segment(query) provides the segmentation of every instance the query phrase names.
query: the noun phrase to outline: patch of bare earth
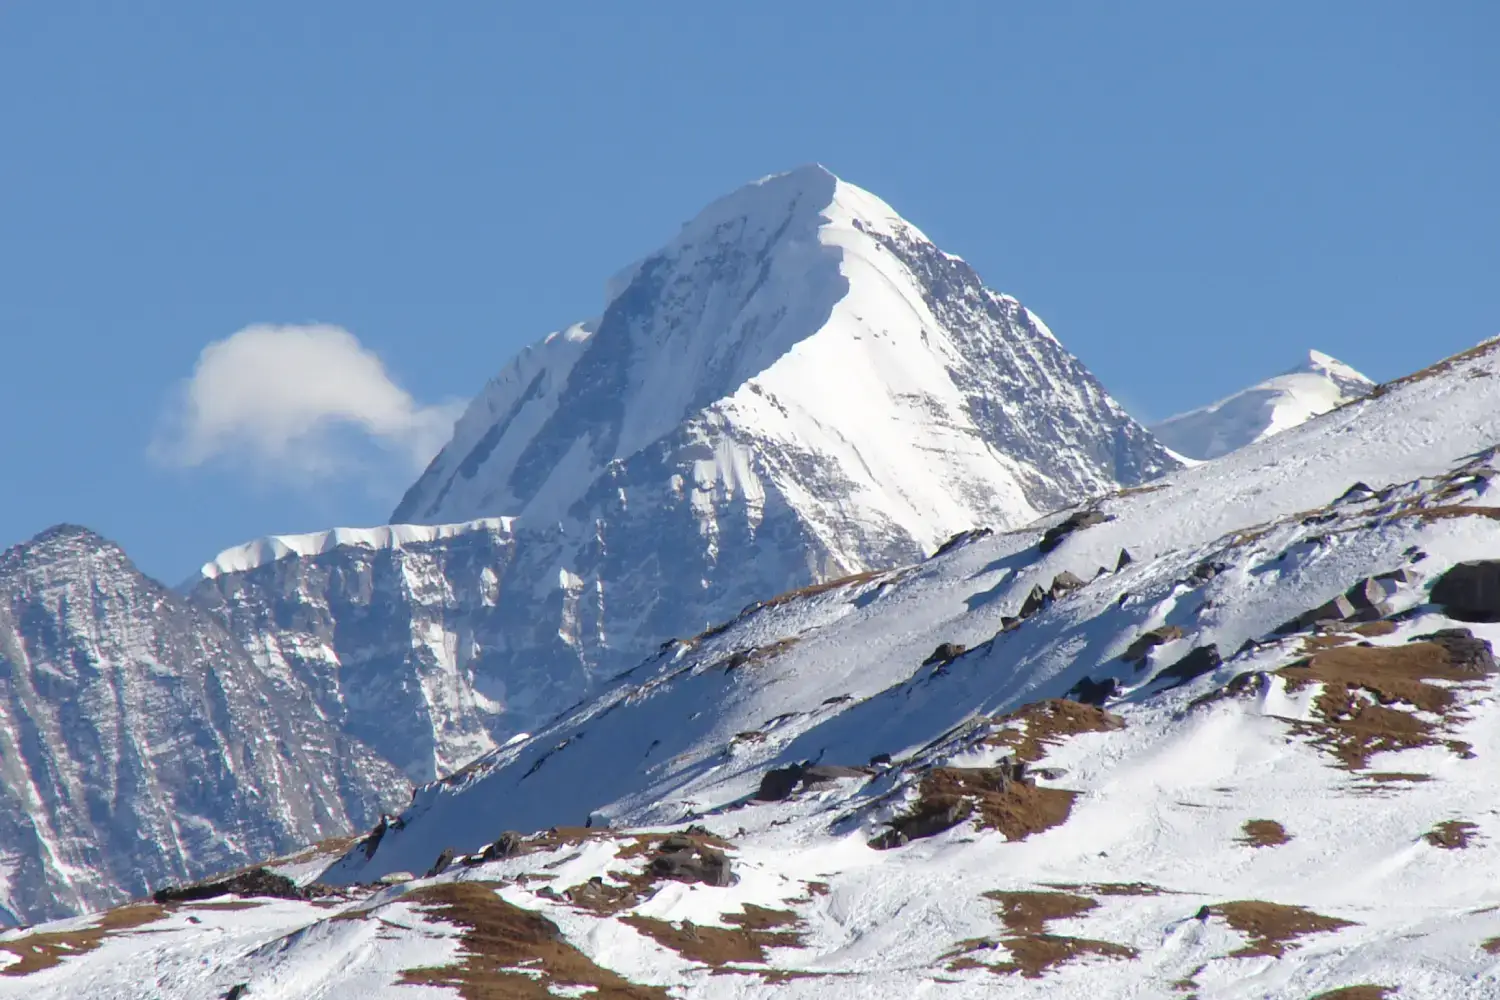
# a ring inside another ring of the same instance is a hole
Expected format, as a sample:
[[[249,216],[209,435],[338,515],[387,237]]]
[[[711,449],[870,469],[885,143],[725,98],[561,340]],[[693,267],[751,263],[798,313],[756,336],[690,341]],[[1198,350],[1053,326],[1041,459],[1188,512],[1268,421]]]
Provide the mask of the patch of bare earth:
[[[1124,728],[1124,719],[1099,707],[1065,699],[1050,699],[1028,705],[993,720],[1002,727],[985,739],[987,745],[1010,748],[1015,759],[1031,764],[1042,759],[1051,747],[1059,745],[1070,737],[1085,733],[1117,731]]]
[[[1257,848],[1281,846],[1289,842],[1291,838],[1279,822],[1265,819],[1254,819],[1244,822],[1242,829],[1242,835],[1238,842],[1244,845]]]
[[[169,910],[159,905],[147,903],[129,905],[106,911],[92,926],[72,931],[37,932],[6,941],[0,941],[0,951],[9,952],[19,959],[0,970],[0,975],[18,977],[56,966],[66,959],[95,950],[110,936],[126,932],[167,917]]]
[[[1366,984],[1361,984],[1339,988],[1316,995],[1310,1000],[1384,1000],[1395,991],[1395,987]]]
[[[1128,896],[1145,897],[1174,894],[1174,891],[1147,883],[1134,883],[1098,883],[1078,884],[1044,883],[1048,888],[1064,892],[1096,896]]]
[[[1500,955],[1500,936],[1483,941],[1480,946],[1486,953],[1494,955]]]
[[[717,927],[698,925],[686,920],[673,922],[633,914],[619,918],[621,923],[627,924],[663,946],[677,952],[685,958],[716,968],[728,968],[735,964],[766,964],[766,948],[801,946],[801,936],[795,929],[800,923],[795,913],[746,904],[741,913],[726,915],[721,918],[732,927]]]
[[[1301,907],[1258,901],[1234,901],[1205,907],[1209,915],[1222,918],[1235,930],[1245,935],[1249,940],[1244,946],[1230,953],[1230,957],[1283,957],[1288,947],[1296,947],[1296,939],[1312,934],[1342,929],[1353,925],[1350,921],[1324,916]]]
[[[1064,892],[994,891],[984,895],[1000,904],[999,915],[1008,933],[998,940],[975,939],[962,942],[944,957],[948,959],[950,972],[981,967],[996,974],[1019,975],[1028,978],[1041,978],[1048,970],[1069,962],[1090,956],[1131,959],[1137,956],[1135,949],[1112,942],[1058,935],[1047,932],[1050,921],[1080,916],[1097,907],[1097,901],[1087,897]],[[977,956],[989,951],[999,951],[1002,947],[1008,955],[1005,961],[981,961]]]
[[[454,965],[404,970],[401,983],[454,988],[464,1000],[554,1000],[554,986],[587,989],[591,1000],[669,1000],[665,989],[632,983],[594,963],[565,940],[557,926],[543,915],[505,902],[495,893],[496,883],[470,881],[444,883],[419,888],[402,897],[433,917],[463,927],[460,958]]]
[[[1440,716],[1445,723],[1459,721],[1455,688],[1432,683],[1460,684],[1475,681],[1480,674],[1454,665],[1443,645],[1430,642],[1415,642],[1402,646],[1344,646],[1323,650],[1310,658],[1277,671],[1292,691],[1313,683],[1323,685],[1312,706],[1318,721],[1292,723],[1294,731],[1311,737],[1312,742],[1335,757],[1343,768],[1362,771],[1374,754],[1443,744],[1464,756],[1469,748],[1455,740],[1440,740],[1440,724],[1423,719],[1418,712]]]
[[[1423,835],[1423,839],[1432,846],[1449,850],[1468,848],[1478,829],[1477,825],[1471,822],[1456,820],[1451,820],[1437,824],[1434,828]]]

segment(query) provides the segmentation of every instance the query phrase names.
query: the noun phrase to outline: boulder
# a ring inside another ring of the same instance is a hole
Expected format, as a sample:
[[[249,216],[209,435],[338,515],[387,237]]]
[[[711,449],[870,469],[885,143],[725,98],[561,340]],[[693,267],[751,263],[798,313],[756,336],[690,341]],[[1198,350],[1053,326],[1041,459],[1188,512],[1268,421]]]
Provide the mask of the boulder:
[[[428,871],[425,877],[431,878],[441,874],[452,864],[455,854],[455,850],[449,846],[441,852]]]
[[[1450,568],[1437,579],[1430,592],[1431,603],[1440,605],[1449,617],[1464,621],[1479,622],[1500,622],[1500,560],[1480,560],[1459,563]]]
[[[1127,550],[1122,548],[1116,563],[1115,570],[1118,572],[1133,562],[1133,558]]]
[[[1021,619],[1029,617],[1044,608],[1051,600],[1050,595],[1037,584],[1031,589],[1021,606],[1018,614]]]
[[[1182,638],[1184,633],[1181,627],[1176,625],[1164,625],[1148,630],[1137,637],[1120,657],[1124,661],[1137,664],[1142,663],[1156,646]]]
[[[488,861],[514,857],[523,852],[525,841],[523,835],[516,831],[505,831],[493,842],[486,846],[481,856],[484,861]]]
[[[1046,530],[1038,544],[1039,549],[1043,554],[1053,551],[1070,535],[1075,531],[1102,523],[1111,518],[1098,511],[1079,511],[1071,514],[1063,521]]]
[[[1182,684],[1216,670],[1222,663],[1222,658],[1215,644],[1209,644],[1196,647],[1179,660],[1159,673],[1157,678],[1173,681],[1177,684]]]
[[[728,857],[720,852],[695,844],[693,849],[665,852],[657,855],[651,860],[650,869],[656,876],[680,881],[701,883],[713,886],[727,886],[731,884],[732,874]]]
[[[1089,677],[1084,677],[1069,690],[1068,697],[1083,704],[1102,706],[1108,699],[1117,695],[1119,688],[1118,681],[1112,677],[1096,681]]]
[[[1489,674],[1498,670],[1491,642],[1474,636],[1469,629],[1455,628],[1441,630],[1415,637],[1413,641],[1427,641],[1442,646],[1448,655],[1450,662],[1455,668],[1480,674]]]
[[[803,768],[801,764],[793,764],[785,767],[771,769],[764,774],[754,798],[759,801],[768,802],[782,801],[790,797],[801,781]]]
[[[1048,592],[1049,596],[1055,599],[1084,586],[1086,582],[1076,575],[1068,571],[1063,571],[1054,578]]]
[[[944,664],[950,662],[963,654],[967,651],[967,647],[959,643],[944,642],[937,646],[933,653],[923,661],[922,666],[927,666],[935,664]]]
[[[925,803],[913,814],[891,821],[890,829],[870,841],[869,846],[877,850],[884,850],[904,845],[912,840],[929,837],[955,827],[971,815],[974,808],[973,803],[965,799],[956,799],[948,801],[935,803]]]

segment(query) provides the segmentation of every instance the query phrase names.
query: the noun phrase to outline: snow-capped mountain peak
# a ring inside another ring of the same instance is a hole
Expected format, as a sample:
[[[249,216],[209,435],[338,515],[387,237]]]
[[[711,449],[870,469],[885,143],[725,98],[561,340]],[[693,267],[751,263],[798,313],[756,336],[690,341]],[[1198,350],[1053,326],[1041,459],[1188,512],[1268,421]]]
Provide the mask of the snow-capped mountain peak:
[[[758,180],[709,205],[666,246],[615,276],[602,317],[531,348],[492,382],[460,422],[454,439],[402,501],[392,520],[449,523],[496,515],[517,515],[522,523],[557,524],[616,463],[627,463],[677,433],[716,441],[698,475],[758,497],[767,487],[764,447],[772,442],[808,450],[849,478],[856,494],[902,534],[924,546],[978,522],[1009,524],[1028,519],[1072,496],[1138,480],[1171,468],[1172,461],[1117,405],[1035,317],[1012,298],[989,291],[960,259],[944,253],[882,200],[814,164]],[[1049,439],[1073,452],[1056,464],[1046,453]],[[940,480],[944,486],[911,493],[912,486]]]
[[[1197,460],[1216,458],[1297,425],[1366,394],[1375,384],[1356,369],[1320,351],[1309,350],[1304,361],[1291,369],[1212,404],[1170,418],[1152,426],[1152,431],[1169,447],[1182,456]]]

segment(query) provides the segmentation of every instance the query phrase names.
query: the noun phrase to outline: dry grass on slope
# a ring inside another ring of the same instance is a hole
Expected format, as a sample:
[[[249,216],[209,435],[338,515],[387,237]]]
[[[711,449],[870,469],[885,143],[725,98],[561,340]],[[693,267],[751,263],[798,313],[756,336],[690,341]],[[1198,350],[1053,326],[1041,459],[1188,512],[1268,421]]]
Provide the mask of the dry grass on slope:
[[[495,892],[493,883],[470,881],[441,883],[417,889],[402,898],[433,917],[463,927],[460,961],[448,966],[411,969],[403,972],[401,983],[451,987],[465,1000],[555,1000],[554,986],[586,990],[591,1000],[669,1000],[665,989],[631,983],[611,971],[598,966],[564,939],[557,926],[543,915],[505,902]]]
[[[1440,724],[1420,717],[1419,712],[1440,716],[1444,721],[1458,721],[1456,688],[1433,683],[1460,684],[1475,681],[1480,675],[1455,665],[1443,645],[1433,642],[1415,642],[1400,646],[1342,646],[1323,650],[1310,658],[1277,671],[1293,691],[1315,682],[1323,687],[1312,704],[1319,721],[1294,724],[1294,730],[1312,737],[1312,742],[1337,758],[1341,766],[1351,770],[1363,770],[1375,754],[1438,745]],[[1451,739],[1446,745],[1463,756],[1469,748]]]
[[[1095,899],[1064,892],[994,891],[984,895],[1001,904],[999,915],[1008,933],[998,940],[976,939],[963,942],[944,957],[950,959],[948,967],[951,971],[982,968],[994,973],[1008,975],[1018,974],[1028,978],[1041,978],[1049,969],[1089,956],[1132,959],[1138,955],[1133,948],[1112,942],[1050,934],[1047,927],[1052,921],[1077,917],[1097,908]],[[975,956],[988,951],[998,951],[1002,946],[1008,954],[1007,960],[996,962],[981,961]]]
[[[1291,838],[1279,822],[1265,819],[1253,819],[1245,822],[1242,828],[1243,835],[1238,842],[1244,845],[1257,848],[1281,846],[1289,842]]]
[[[39,932],[0,942],[0,950],[16,956],[18,960],[0,970],[0,975],[18,977],[56,966],[65,959],[95,950],[110,936],[129,931],[164,918],[170,911],[159,905],[147,903],[128,905],[103,913],[94,925],[79,930]]]
[[[1086,733],[1116,731],[1124,728],[1124,720],[1119,716],[1095,706],[1065,699],[1049,699],[1025,706],[995,720],[1002,728],[985,739],[987,745],[1010,748],[1016,759],[1031,764],[1042,759],[1051,747],[1059,745],[1070,737]]]
[[[1246,945],[1230,953],[1230,957],[1283,957],[1289,947],[1294,947],[1297,939],[1311,934],[1337,930],[1354,925],[1350,921],[1324,916],[1301,907],[1260,901],[1247,900],[1222,903],[1204,908],[1207,916],[1218,916],[1249,939]]]

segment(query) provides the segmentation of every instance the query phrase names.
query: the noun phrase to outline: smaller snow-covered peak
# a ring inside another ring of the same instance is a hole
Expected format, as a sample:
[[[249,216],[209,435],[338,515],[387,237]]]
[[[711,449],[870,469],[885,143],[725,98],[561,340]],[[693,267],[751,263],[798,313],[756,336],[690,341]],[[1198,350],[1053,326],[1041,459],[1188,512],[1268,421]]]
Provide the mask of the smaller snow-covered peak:
[[[1198,460],[1216,458],[1297,425],[1368,393],[1375,383],[1350,366],[1318,350],[1309,350],[1304,360],[1295,367],[1205,407],[1174,416],[1150,428],[1162,442],[1182,456]]]

